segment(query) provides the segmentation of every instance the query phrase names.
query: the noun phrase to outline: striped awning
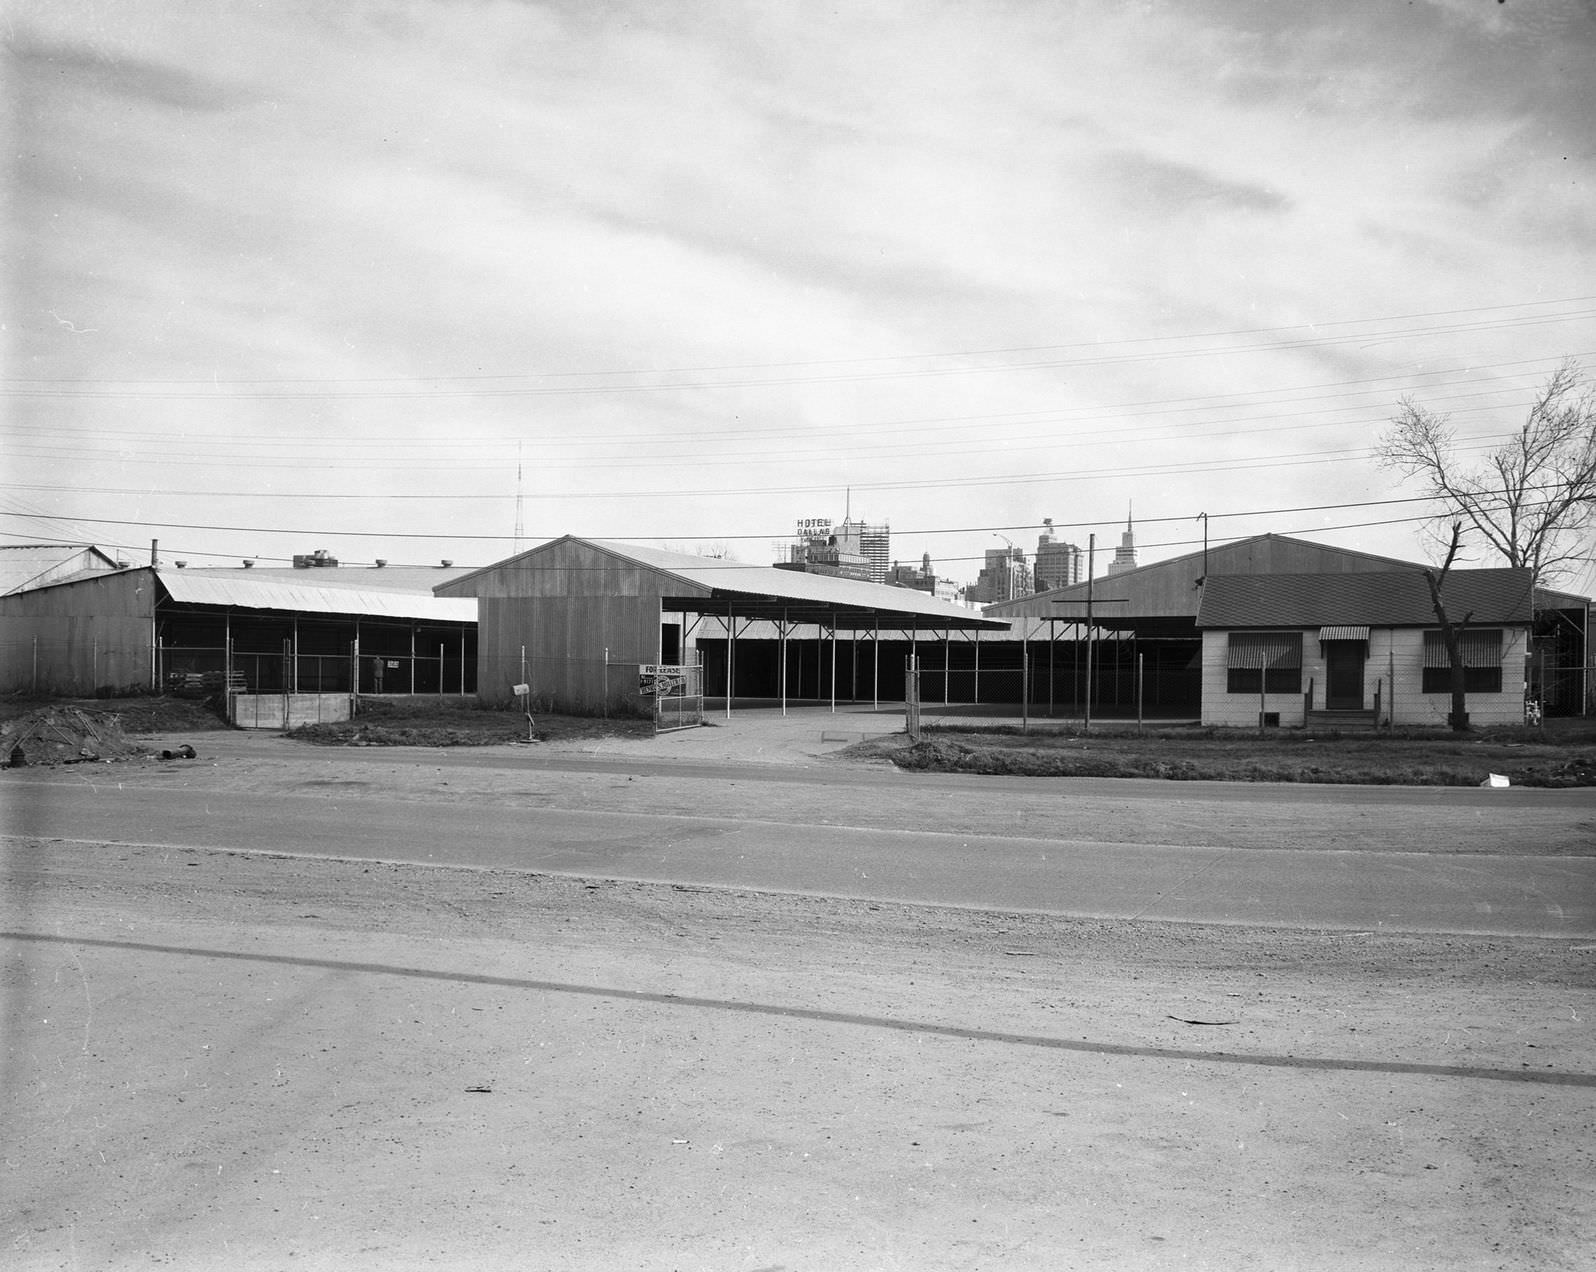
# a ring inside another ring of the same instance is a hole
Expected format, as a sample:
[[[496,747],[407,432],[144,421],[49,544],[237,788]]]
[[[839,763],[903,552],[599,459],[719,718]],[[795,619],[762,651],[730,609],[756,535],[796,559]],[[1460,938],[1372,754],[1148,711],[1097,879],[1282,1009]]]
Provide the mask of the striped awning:
[[[1367,626],[1332,626],[1319,628],[1318,639],[1321,643],[1329,641],[1357,641],[1368,642],[1370,630]]]
[[[1500,666],[1502,659],[1502,629],[1466,629],[1459,640],[1464,665],[1468,667],[1485,667]],[[1427,630],[1424,634],[1424,665],[1426,669],[1446,668],[1451,665],[1443,635],[1439,630]]]
[[[1233,632],[1229,635],[1227,666],[1232,669],[1289,668],[1300,668],[1302,664],[1302,634],[1298,632]]]

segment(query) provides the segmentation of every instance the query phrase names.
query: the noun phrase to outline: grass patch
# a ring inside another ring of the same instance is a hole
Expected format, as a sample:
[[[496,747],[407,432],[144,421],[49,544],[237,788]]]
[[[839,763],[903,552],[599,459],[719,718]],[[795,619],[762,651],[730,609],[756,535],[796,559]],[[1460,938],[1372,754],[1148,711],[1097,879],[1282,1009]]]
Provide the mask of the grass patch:
[[[1142,734],[1109,731],[1025,733],[1014,727],[971,729],[930,726],[915,745],[903,735],[861,743],[849,753],[860,758],[884,758],[908,770],[1048,777],[1127,777],[1187,781],[1230,781],[1448,786],[1478,786],[1492,774],[1506,775],[1513,785],[1551,787],[1596,786],[1596,729],[1579,720],[1560,728],[1483,730],[1467,735],[1414,731],[1393,735],[1312,735],[1296,730],[1258,732],[1195,728],[1150,730]]]
[[[471,701],[419,699],[386,699],[362,698],[357,716],[348,722],[309,724],[289,731],[290,738],[321,746],[413,746],[446,747],[487,746],[528,741],[529,731],[526,715],[517,710],[489,708]],[[613,737],[652,737],[653,721],[634,717],[571,716],[534,713],[531,736],[541,742]]]

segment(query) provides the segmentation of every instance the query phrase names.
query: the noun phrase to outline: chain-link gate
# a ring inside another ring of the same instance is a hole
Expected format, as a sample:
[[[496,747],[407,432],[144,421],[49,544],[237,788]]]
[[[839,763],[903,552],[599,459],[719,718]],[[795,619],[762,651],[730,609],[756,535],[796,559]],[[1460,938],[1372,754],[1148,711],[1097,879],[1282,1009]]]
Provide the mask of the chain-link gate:
[[[642,697],[654,699],[655,733],[698,727],[704,724],[703,669],[701,664],[645,664],[639,666],[639,690]]]

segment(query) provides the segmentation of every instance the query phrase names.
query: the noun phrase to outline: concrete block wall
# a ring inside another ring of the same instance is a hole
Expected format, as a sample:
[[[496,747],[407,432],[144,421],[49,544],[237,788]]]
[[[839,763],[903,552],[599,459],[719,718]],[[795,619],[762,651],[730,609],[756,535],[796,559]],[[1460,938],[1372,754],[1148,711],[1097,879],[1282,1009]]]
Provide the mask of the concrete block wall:
[[[1202,705],[1201,723],[1208,726],[1257,728],[1260,711],[1279,714],[1281,727],[1299,727],[1305,722],[1303,692],[1260,695],[1256,693],[1234,694],[1228,692],[1228,631],[1204,631],[1203,638],[1201,701]],[[1309,675],[1317,674],[1321,685],[1323,681],[1322,659],[1316,674],[1311,664],[1318,658],[1317,642],[1305,639],[1303,651],[1304,663],[1302,683],[1305,689]]]
[[[1377,686],[1381,696],[1381,722],[1416,727],[1446,727],[1451,704],[1450,693],[1423,693],[1423,634],[1421,629],[1372,629],[1364,675],[1364,709],[1373,709]],[[1202,695],[1202,724],[1220,727],[1257,727],[1259,710],[1279,714],[1281,727],[1301,727],[1305,722],[1305,693],[1312,680],[1315,707],[1323,710],[1328,673],[1315,631],[1303,632],[1302,692],[1265,695],[1263,708],[1258,695],[1228,693],[1228,632],[1203,632]],[[1468,695],[1470,722],[1475,725],[1510,725],[1523,723],[1524,666],[1528,637],[1523,629],[1504,629],[1502,692]]]
[[[1422,693],[1423,643],[1421,631],[1396,632],[1396,691],[1393,721],[1397,726],[1446,727],[1451,705],[1450,692]],[[1524,671],[1528,637],[1524,629],[1503,629],[1503,667],[1501,692],[1493,694],[1469,693],[1467,707],[1472,725],[1522,725],[1525,687]]]

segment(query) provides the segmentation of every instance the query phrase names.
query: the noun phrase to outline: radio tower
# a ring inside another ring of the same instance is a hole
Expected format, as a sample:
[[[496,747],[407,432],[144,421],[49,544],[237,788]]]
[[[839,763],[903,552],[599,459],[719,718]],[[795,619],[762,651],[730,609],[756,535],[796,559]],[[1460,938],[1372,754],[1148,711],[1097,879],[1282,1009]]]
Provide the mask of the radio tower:
[[[522,549],[522,543],[524,535],[522,477],[521,445],[518,441],[517,470],[517,484],[513,538],[513,555],[519,555]]]

